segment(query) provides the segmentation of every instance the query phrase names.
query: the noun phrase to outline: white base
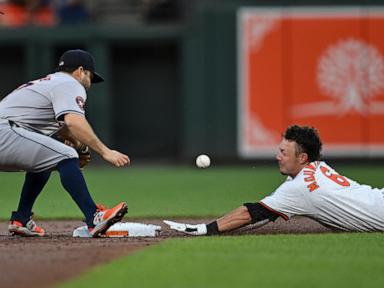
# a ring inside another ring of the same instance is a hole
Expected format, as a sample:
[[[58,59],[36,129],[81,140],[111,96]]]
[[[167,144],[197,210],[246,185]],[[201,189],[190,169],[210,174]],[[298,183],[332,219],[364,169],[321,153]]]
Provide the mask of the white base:
[[[161,230],[161,226],[149,224],[135,223],[129,222],[118,222],[111,226],[101,237],[154,237],[158,236]],[[77,228],[73,232],[73,237],[90,238],[91,236],[88,231],[88,226],[82,226]]]

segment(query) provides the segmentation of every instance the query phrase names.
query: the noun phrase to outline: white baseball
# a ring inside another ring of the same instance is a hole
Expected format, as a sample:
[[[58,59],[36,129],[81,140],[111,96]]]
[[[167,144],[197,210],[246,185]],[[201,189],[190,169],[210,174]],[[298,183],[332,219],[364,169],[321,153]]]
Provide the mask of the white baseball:
[[[206,168],[210,166],[211,160],[210,160],[209,156],[202,154],[203,155],[199,155],[196,159],[196,166],[200,168]]]

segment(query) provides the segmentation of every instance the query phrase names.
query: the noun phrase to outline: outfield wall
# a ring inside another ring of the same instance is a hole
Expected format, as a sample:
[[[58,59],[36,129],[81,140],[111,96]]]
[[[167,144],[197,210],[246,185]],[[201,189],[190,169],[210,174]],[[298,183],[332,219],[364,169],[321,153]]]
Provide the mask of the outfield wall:
[[[2,81],[0,88],[1,97],[23,82],[33,78],[41,77],[53,69],[60,54],[68,48],[82,48],[91,51],[97,59],[98,70],[108,80],[90,91],[87,106],[88,116],[98,134],[108,143],[127,152],[134,158],[187,160],[201,153],[209,153],[217,159],[238,159],[238,98],[237,11],[240,6],[257,7],[269,5],[269,1],[237,1],[233,0],[219,1],[202,1],[186,21],[178,24],[158,25],[141,24],[121,26],[90,25],[72,28],[68,27],[44,28],[30,27],[14,29],[0,28],[0,73]],[[311,5],[330,4],[334,5],[359,4],[358,2],[344,1],[326,3],[322,1],[310,1]],[[286,7],[295,3],[303,5],[302,1],[274,1],[275,7]],[[364,1],[364,5],[377,5],[381,1]]]

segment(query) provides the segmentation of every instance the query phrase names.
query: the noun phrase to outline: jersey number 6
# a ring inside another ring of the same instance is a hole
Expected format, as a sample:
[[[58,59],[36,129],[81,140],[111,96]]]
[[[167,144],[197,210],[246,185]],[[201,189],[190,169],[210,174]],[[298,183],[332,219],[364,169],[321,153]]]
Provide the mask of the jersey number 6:
[[[323,174],[328,178],[338,184],[345,187],[350,186],[350,184],[349,182],[345,177],[335,173],[331,173],[329,169],[325,167],[321,166],[320,169]]]

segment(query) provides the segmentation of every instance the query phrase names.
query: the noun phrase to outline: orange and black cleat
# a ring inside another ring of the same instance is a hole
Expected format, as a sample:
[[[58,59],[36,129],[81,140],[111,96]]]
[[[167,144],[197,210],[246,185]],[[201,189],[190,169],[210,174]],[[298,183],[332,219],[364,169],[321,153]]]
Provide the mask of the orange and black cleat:
[[[23,225],[20,221],[14,220],[10,221],[8,228],[9,233],[14,236],[33,237],[41,237],[45,235],[45,230],[41,227],[37,226],[37,224],[31,219],[25,224],[27,225]]]
[[[93,221],[94,227],[88,227],[89,232],[92,237],[98,237],[106,231],[107,231],[109,227],[116,223],[120,221],[128,211],[128,207],[125,202],[121,202],[113,208],[107,209],[103,206],[97,205],[98,210],[97,210]]]

